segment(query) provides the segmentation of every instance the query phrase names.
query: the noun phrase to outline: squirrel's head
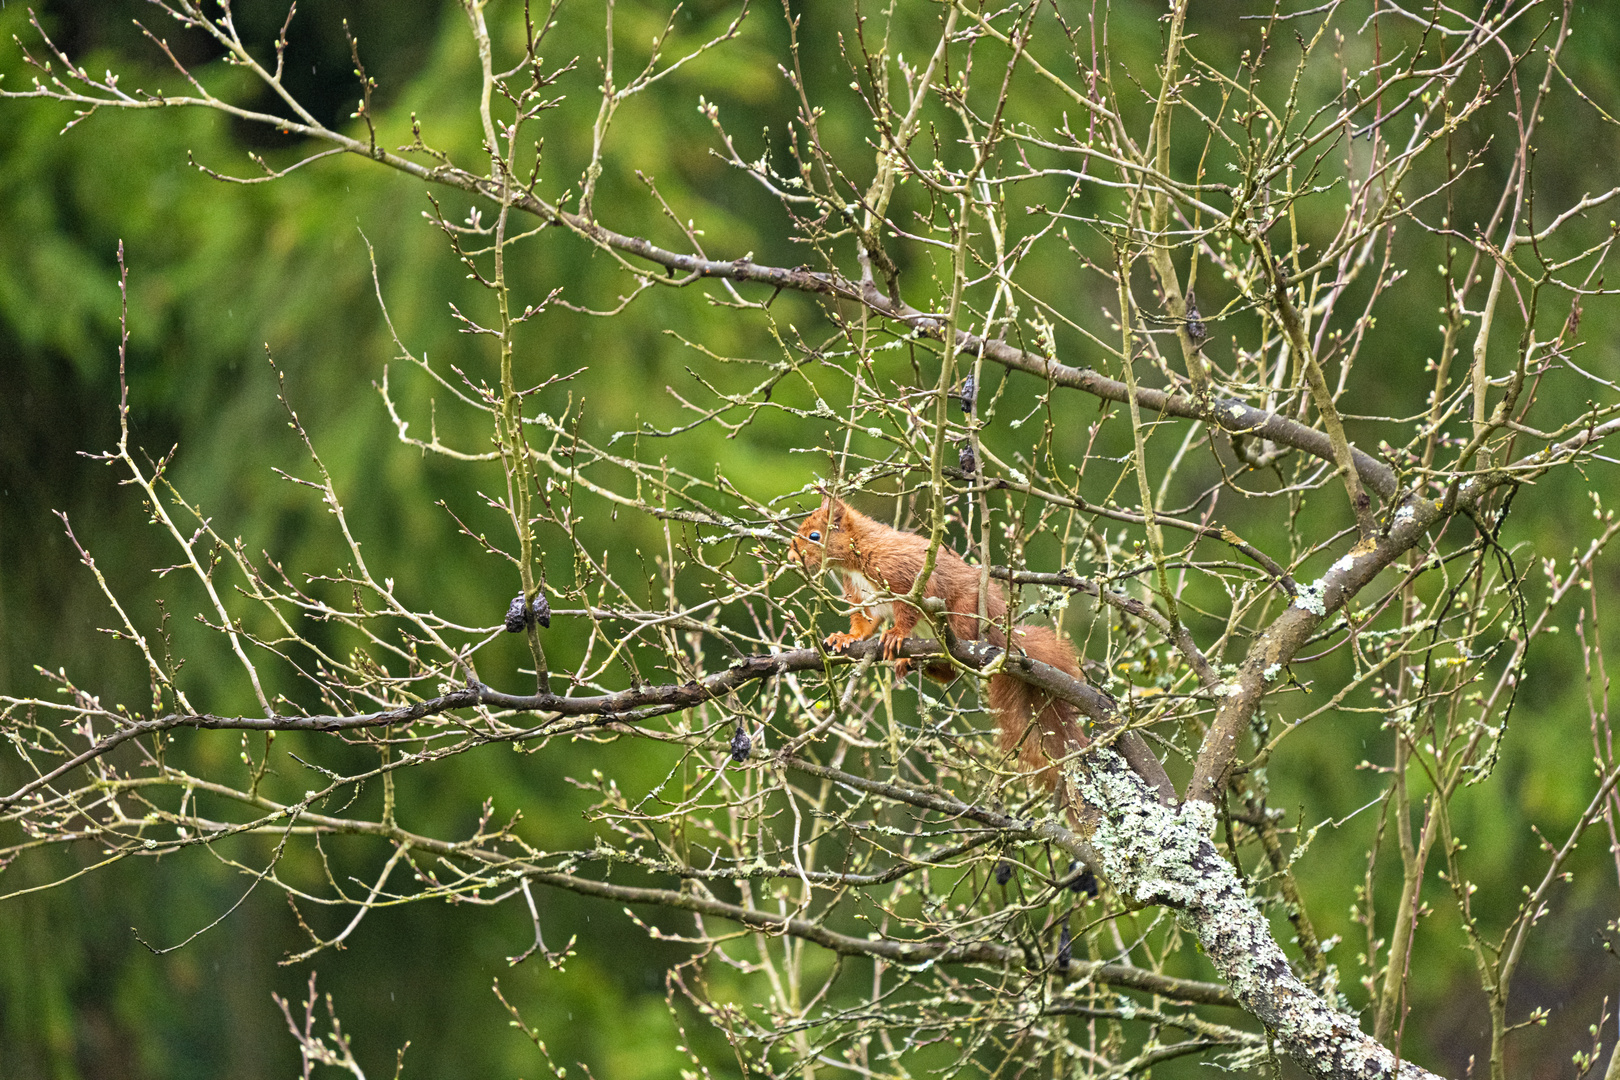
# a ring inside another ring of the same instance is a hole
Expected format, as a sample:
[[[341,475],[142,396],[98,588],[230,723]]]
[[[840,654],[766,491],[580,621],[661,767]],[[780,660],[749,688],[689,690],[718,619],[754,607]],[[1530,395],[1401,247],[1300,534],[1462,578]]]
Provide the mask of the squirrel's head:
[[[829,496],[803,522],[791,545],[793,555],[807,571],[813,574],[821,569],[830,546],[835,559],[841,549],[839,538],[848,510],[842,501]]]

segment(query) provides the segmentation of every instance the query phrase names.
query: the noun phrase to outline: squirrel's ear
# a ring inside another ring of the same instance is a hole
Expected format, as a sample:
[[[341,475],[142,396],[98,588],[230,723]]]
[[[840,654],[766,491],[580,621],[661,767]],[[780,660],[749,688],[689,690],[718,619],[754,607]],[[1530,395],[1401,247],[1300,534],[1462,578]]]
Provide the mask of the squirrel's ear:
[[[841,526],[846,507],[843,502],[829,495],[825,503],[829,525],[835,528]]]

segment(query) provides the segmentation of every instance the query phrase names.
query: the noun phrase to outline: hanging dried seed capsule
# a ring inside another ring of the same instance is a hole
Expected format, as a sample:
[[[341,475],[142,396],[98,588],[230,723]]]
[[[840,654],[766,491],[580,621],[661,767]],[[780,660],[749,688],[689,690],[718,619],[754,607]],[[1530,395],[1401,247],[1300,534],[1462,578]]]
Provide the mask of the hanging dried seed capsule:
[[[958,397],[964,413],[970,415],[974,412],[976,401],[976,385],[973,375],[968,375],[963,382]]]
[[[1084,893],[1094,897],[1098,894],[1098,887],[1095,875],[1090,866],[1085,866],[1078,860],[1071,860],[1064,877],[1068,878],[1067,887],[1075,893]]]
[[[538,593],[530,604],[525,603],[524,596],[520,593],[514,599],[509,607],[504,623],[506,631],[510,633],[521,633],[530,625],[537,624],[542,627],[549,627],[551,614],[548,601],[543,593]]]
[[[977,467],[976,453],[971,441],[965,441],[960,444],[959,451],[959,468],[964,475],[971,477],[976,473]]]
[[[1069,925],[1065,922],[1060,931],[1055,967],[1058,974],[1067,975],[1070,969],[1072,950],[1072,945]]]
[[[526,627],[527,623],[526,614],[528,609],[523,596],[520,592],[512,601],[504,620],[505,630],[510,633],[521,633]]]
[[[995,879],[998,885],[1005,886],[1011,878],[1013,870],[1012,865],[1008,859],[1001,859],[996,865],[994,873]]]
[[[740,764],[748,759],[752,746],[752,740],[739,721],[730,743],[730,754],[733,762]]]
[[[1188,337],[1195,347],[1201,345],[1209,335],[1206,324],[1202,321],[1195,293],[1189,290],[1186,296],[1185,308],[1186,330]]]

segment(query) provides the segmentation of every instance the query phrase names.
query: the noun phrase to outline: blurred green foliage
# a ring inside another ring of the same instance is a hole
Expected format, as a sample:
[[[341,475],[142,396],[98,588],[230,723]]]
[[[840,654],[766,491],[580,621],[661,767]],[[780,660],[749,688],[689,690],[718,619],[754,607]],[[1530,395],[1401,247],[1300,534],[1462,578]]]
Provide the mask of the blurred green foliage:
[[[338,536],[316,497],[272,472],[311,473],[278,399],[277,375],[334,479],[373,568],[397,581],[403,598],[467,625],[494,625],[517,583],[506,563],[480,554],[436,501],[496,538],[503,523],[478,494],[501,489],[498,464],[450,467],[402,447],[375,387],[394,354],[370,273],[407,348],[493,381],[486,343],[460,333],[447,305],[486,318],[491,306],[422,214],[430,206],[421,184],[358,160],[329,160],[260,186],[223,186],[187,163],[249,176],[248,149],[283,167],[303,149],[200,109],[96,116],[60,134],[71,113],[58,103],[6,101],[0,113],[0,684],[17,691],[37,681],[31,666],[69,666],[107,698],[145,698],[138,659],[100,634],[106,605],[50,510],[62,510],[139,619],[155,620],[153,568],[173,558],[136,499],[84,453],[109,448],[117,437],[118,242],[128,250],[131,414],[137,441],[155,457],[175,446],[174,481],[223,531],[291,566],[331,564]],[[306,943],[279,892],[258,888],[215,929],[161,955],[232,908],[251,882],[200,850],[156,863],[126,861],[0,909],[0,1078],[271,1076],[293,1071],[297,1054],[269,995],[301,1000],[309,965],[275,966]],[[543,1066],[488,990],[494,978],[563,1064],[584,1060],[601,1079],[677,1075],[685,1041],[720,1075],[732,1070],[729,1053],[692,1013],[681,1036],[663,1002],[664,973],[682,951],[648,938],[615,909],[556,892],[536,895],[549,944],[579,937],[566,973],[505,963],[533,934],[520,902],[492,908],[418,904],[375,911],[342,949],[314,961],[369,1072],[384,1075],[407,1040],[406,1075],[536,1076]],[[779,156],[794,103],[775,70],[787,43],[781,11],[760,9],[733,48],[692,64],[620,113],[596,206],[613,228],[674,246],[680,236],[643,183],[702,226],[709,253],[796,266],[811,254],[788,243],[779,207],[717,157],[697,97],[718,103],[730,131]],[[769,327],[678,291],[654,291],[611,322],[553,307],[519,342],[524,382],[581,368],[565,392],[594,438],[687,418],[666,386],[700,398],[684,339],[726,356],[777,356]],[[1464,792],[1452,812],[1471,845],[1483,919],[1498,926],[1517,899],[1505,886],[1538,858],[1533,825],[1557,837],[1588,799],[1589,732],[1570,613],[1561,636],[1531,649],[1535,692],[1521,699],[1494,783]],[[500,816],[525,807],[527,826],[550,847],[590,844],[582,794],[568,784],[610,755],[620,785],[649,784],[664,762],[644,745],[579,743],[567,754],[521,755],[493,746],[438,770],[402,774],[400,803],[426,818],[409,824],[440,836],[468,830],[487,798]],[[475,161],[476,56],[456,4],[412,10],[373,0],[343,6],[380,92],[379,121],[390,144],[406,141],[413,113],[430,144]],[[1300,866],[1306,901],[1354,896],[1376,821],[1363,807],[1377,782],[1357,765],[1388,755],[1376,717],[1349,714],[1294,737],[1270,767],[1276,804],[1323,828]],[[769,500],[825,471],[824,430],[772,416],[732,442],[715,426],[667,446],[672,465]],[[1614,873],[1598,842],[1577,856],[1562,937],[1537,938],[1529,991],[1588,1017],[1614,962],[1596,946]],[[569,188],[588,157],[601,20],[574,9],[556,27],[547,55],[582,58],[546,131],[547,190]],[[112,2],[43,7],[43,24],[92,71],[111,65],[148,85],[171,77],[128,20],[133,12],[157,30],[155,9]],[[1414,976],[1413,1046],[1477,1048],[1484,1021],[1471,964],[1462,950],[1430,950]],[[356,91],[335,4],[294,21],[289,64],[298,92],[331,122],[347,119]],[[513,278],[522,302],[537,302],[559,284],[574,303],[607,309],[630,284],[610,260],[562,237],[531,246]],[[806,22],[805,74],[829,109],[822,131],[851,164],[869,164],[865,122],[831,21]],[[1356,403],[1367,414],[1422,400],[1434,308],[1386,315],[1377,328],[1389,398]],[[1513,522],[1532,525],[1537,555],[1567,555],[1588,502],[1579,477],[1568,472],[1520,495]],[[217,712],[253,708],[213,635],[177,619],[171,630],[193,697]],[[1597,99],[1614,101],[1620,18],[1588,12],[1566,66]],[[593,508],[581,530],[615,562],[655,559],[662,546],[654,523]],[[1149,74],[1159,45],[1158,5],[1131,4],[1114,12],[1111,43],[1123,66]],[[1538,176],[1538,192],[1554,204],[1612,184],[1612,157],[1592,153],[1588,173]],[[1588,369],[1616,378],[1613,314],[1593,306],[1583,329]],[[665,7],[620,5],[614,27],[629,56],[664,25]],[[1224,522],[1259,541],[1278,541],[1282,527],[1265,501],[1222,505]],[[676,33],[694,43],[724,26],[732,9],[707,1],[682,8]],[[480,417],[439,410],[439,435],[469,451],[490,446]],[[396,362],[389,383],[422,435],[429,390]],[[805,299],[783,294],[771,314],[813,338],[820,315]],[[234,735],[191,736],[185,753],[225,762],[241,751]],[[1074,400],[1058,449],[1079,453],[1095,406]],[[1547,119],[1547,141],[1583,139],[1591,116],[1574,110]],[[267,48],[284,13],[250,2],[239,13]],[[0,8],[0,40],[35,44],[24,7]],[[10,869],[43,885],[90,850]],[[203,52],[182,54],[218,88],[243,82]],[[522,653],[514,644],[485,681],[519,687]],[[1352,934],[1347,909],[1313,907],[1322,934]],[[1033,407],[1035,386],[1007,379],[1004,416]],[[1201,35],[1245,34],[1223,11],[1194,20]],[[0,54],[9,89],[32,77],[10,44]],[[299,915],[329,935],[349,914],[303,907]],[[1333,955],[1352,985],[1361,943],[1349,937]],[[1468,204],[1508,164],[1487,155]],[[1419,274],[1435,265],[1437,249],[1397,253]],[[1612,473],[1595,466],[1586,478],[1612,503]],[[447,219],[465,216],[468,200],[439,190]],[[1074,291],[1081,311],[1103,306],[1089,282]],[[271,845],[252,839],[234,853],[262,861]],[[1311,679],[1332,686],[1336,660],[1313,665]],[[742,386],[745,376],[708,365],[705,376]],[[1200,283],[1206,313],[1229,298]],[[920,195],[904,192],[898,205],[926,213]],[[567,580],[567,560],[550,560],[548,574]],[[1054,259],[1053,282],[1076,273]]]

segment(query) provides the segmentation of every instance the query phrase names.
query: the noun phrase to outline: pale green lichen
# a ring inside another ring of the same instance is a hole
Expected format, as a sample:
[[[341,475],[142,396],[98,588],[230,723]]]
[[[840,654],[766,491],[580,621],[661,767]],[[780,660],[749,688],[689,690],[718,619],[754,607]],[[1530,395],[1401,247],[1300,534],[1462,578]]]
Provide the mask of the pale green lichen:
[[[1272,1031],[1278,1046],[1315,1075],[1393,1077],[1396,1061],[1390,1052],[1363,1034],[1355,1017],[1338,1010],[1294,976],[1260,909],[1209,839],[1216,823],[1214,805],[1198,800],[1176,807],[1160,804],[1143,780],[1113,751],[1093,746],[1086,766],[1067,770],[1088,804],[1101,811],[1090,840],[1101,870],[1121,894],[1141,903],[1168,906],[1185,929],[1196,936],[1241,1003]],[[1403,1061],[1400,1077],[1420,1078],[1432,1075]]]

